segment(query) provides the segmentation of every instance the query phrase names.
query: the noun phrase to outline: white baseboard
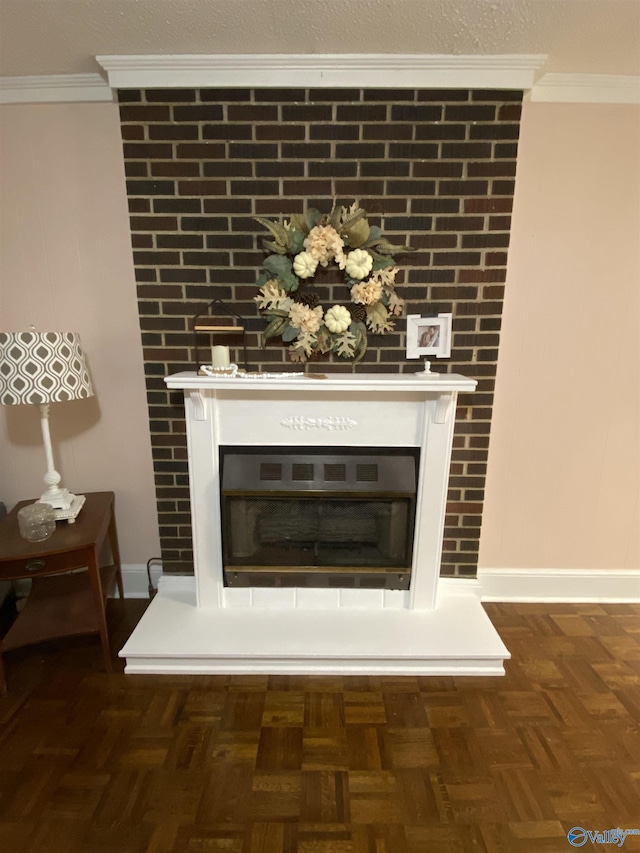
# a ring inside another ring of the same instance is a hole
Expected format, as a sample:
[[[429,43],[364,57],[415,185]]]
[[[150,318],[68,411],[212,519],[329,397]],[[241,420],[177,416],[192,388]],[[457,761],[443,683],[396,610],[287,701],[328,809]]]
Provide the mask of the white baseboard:
[[[480,569],[478,573],[482,602],[540,602],[577,603],[590,602],[613,603],[631,603],[640,602],[640,570],[535,569]]]
[[[450,594],[456,591],[478,594],[483,602],[538,602],[545,601],[563,603],[599,602],[608,603],[629,603],[640,602],[640,570],[523,569],[480,569],[477,579],[464,579],[442,578],[439,583]],[[149,598],[147,570],[145,564],[135,565],[122,565],[124,591],[127,598]],[[193,586],[193,577],[162,575],[161,565],[153,564],[151,568],[152,584],[156,590],[160,583],[174,589]]]
[[[146,564],[122,564],[122,571],[123,585],[125,598],[149,598],[149,582],[147,572]],[[156,590],[162,573],[162,566],[155,564],[150,566],[151,576],[151,582]],[[111,592],[111,597],[116,597],[117,593],[115,589]]]

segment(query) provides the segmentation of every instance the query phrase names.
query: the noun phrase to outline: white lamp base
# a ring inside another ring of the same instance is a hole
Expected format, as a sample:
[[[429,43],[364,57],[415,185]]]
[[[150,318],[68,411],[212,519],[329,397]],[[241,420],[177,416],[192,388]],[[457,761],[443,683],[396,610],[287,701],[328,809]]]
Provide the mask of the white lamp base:
[[[70,523],[74,523],[76,518],[83,506],[86,500],[86,496],[82,495],[74,495],[63,489],[61,494],[52,499],[47,497],[46,493],[42,495],[38,502],[43,503],[47,503],[53,507],[56,521],[62,520],[66,520]]]

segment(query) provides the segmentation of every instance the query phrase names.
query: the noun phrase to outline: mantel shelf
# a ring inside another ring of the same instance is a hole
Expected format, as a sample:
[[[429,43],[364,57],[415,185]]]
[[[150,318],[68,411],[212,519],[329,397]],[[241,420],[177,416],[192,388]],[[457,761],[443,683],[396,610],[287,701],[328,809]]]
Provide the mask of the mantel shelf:
[[[323,394],[327,392],[375,392],[403,396],[410,392],[420,396],[427,394],[454,392],[471,392],[475,390],[478,381],[458,374],[416,372],[415,374],[320,374],[326,378],[317,378],[319,374],[308,375],[302,374],[284,378],[236,377],[209,377],[188,371],[174,374],[165,378],[165,382],[169,388],[190,391],[227,391],[235,393],[246,391],[292,391],[303,396]]]

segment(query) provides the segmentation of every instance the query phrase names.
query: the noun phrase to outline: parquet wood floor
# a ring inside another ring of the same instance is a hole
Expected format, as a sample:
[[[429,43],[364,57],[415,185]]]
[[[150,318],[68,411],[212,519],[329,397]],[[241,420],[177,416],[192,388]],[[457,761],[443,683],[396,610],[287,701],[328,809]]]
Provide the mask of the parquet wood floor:
[[[103,673],[97,638],[63,640],[6,654],[9,695],[0,701],[0,850],[4,853],[378,853],[542,853],[572,850],[566,831],[577,825],[591,831],[640,828],[640,605],[509,605],[491,604],[486,608],[512,654],[505,678],[251,677],[123,676],[122,663],[114,657],[115,674]],[[146,603],[111,601],[109,615],[116,650],[122,646]],[[640,835],[626,837],[623,850],[640,850]],[[616,849],[587,842],[584,849]]]

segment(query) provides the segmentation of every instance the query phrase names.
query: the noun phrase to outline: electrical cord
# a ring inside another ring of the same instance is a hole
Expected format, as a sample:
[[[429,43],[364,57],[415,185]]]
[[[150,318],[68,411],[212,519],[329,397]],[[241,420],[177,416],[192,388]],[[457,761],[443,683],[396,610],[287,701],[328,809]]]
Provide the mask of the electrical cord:
[[[151,576],[151,572],[150,568],[153,563],[162,563],[162,559],[159,557],[151,557],[147,562],[148,590],[149,596],[151,600],[157,594],[157,587],[154,587]]]

